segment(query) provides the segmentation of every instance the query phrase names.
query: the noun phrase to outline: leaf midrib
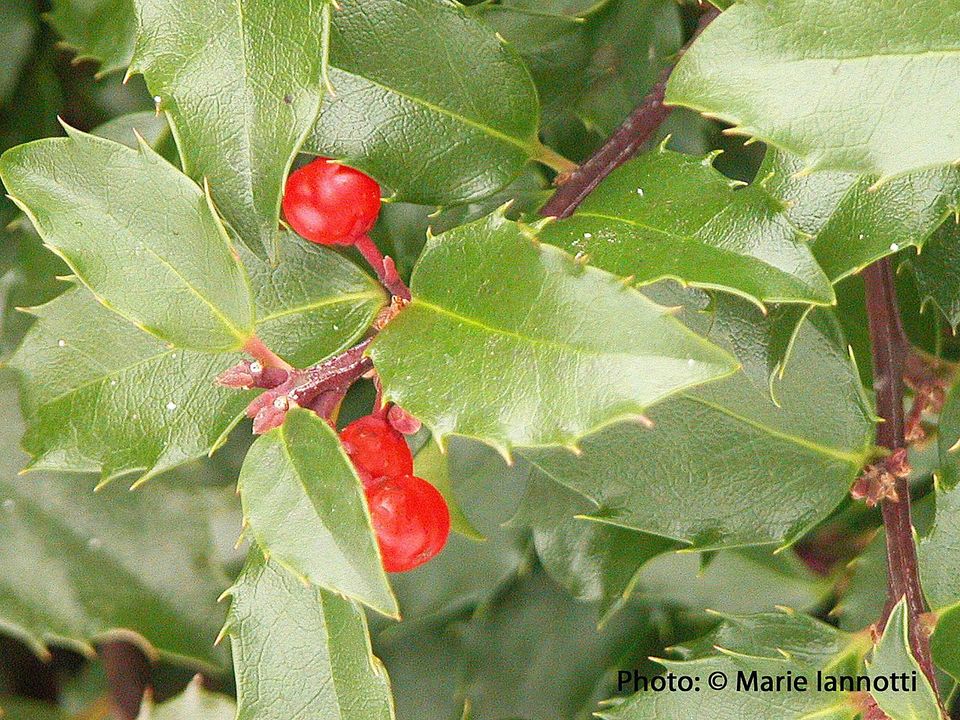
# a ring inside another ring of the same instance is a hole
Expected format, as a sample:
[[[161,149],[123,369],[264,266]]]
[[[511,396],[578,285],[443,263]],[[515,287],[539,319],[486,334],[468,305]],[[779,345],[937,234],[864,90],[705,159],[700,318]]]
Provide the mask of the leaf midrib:
[[[654,357],[670,357],[662,355],[644,355],[626,352],[601,351],[580,345],[567,344],[557,341],[527,336],[515,331],[488,325],[477,319],[462,315],[453,311],[415,296],[412,306],[420,306],[434,313],[477,328],[489,334],[512,338],[517,341],[532,345],[538,345],[567,353],[574,352],[599,358],[611,357],[627,357],[636,359]],[[658,314],[657,319],[663,317]]]
[[[867,454],[865,449],[859,453],[854,453],[823,445],[806,439],[802,437],[778,430],[763,423],[741,415],[719,404],[688,393],[683,393],[679,396],[713,410],[770,436],[788,442],[826,457],[860,467],[866,459]]]

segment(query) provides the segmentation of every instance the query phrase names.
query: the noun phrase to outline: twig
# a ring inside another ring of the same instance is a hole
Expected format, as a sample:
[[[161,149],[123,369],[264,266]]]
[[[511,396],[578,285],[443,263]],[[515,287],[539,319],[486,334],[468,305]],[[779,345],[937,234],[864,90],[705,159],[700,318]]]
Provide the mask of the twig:
[[[134,720],[138,716],[142,698],[150,680],[150,663],[145,654],[136,646],[125,641],[112,640],[100,644],[96,650],[103,664],[115,715],[118,720]]]
[[[676,60],[662,71],[658,80],[643,100],[601,148],[576,170],[570,173],[547,203],[540,209],[540,216],[547,217],[565,218],[570,216],[576,208],[612,171],[632,158],[670,115],[673,108],[664,104],[666,85],[675,65]],[[719,10],[710,5],[701,15],[696,31],[678,53],[677,61],[707,25],[719,15]]]
[[[872,350],[877,414],[881,420],[877,428],[877,444],[894,453],[905,448],[904,386],[903,377],[909,348],[906,343],[898,307],[892,265],[887,257],[871,265],[864,271],[867,311]],[[881,506],[886,539],[888,571],[888,599],[878,626],[884,626],[895,604],[905,597],[909,616],[910,646],[921,668],[936,691],[937,681],[928,638],[921,617],[927,610],[920,583],[917,554],[913,533],[909,480],[905,477],[897,477],[894,489],[897,500],[885,499]]]
[[[276,374],[270,376],[256,363],[243,362],[219,375],[218,383],[228,387],[241,388],[264,387],[265,391],[248,405],[247,416],[254,419],[253,430],[259,435],[281,425],[290,408],[299,406],[313,409],[327,419],[331,418],[349,387],[358,379],[373,368],[372,361],[363,355],[373,338],[368,338],[350,349],[319,364],[302,370],[291,370],[282,377]]]

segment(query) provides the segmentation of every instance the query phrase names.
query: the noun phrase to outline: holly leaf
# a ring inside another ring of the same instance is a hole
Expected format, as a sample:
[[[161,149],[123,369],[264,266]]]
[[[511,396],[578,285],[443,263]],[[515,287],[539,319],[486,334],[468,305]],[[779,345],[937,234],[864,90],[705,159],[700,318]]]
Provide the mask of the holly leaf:
[[[770,148],[758,173],[764,187],[787,204],[787,215],[794,224],[813,238],[810,248],[832,283],[862,270],[872,262],[911,246],[922,247],[946,218],[960,207],[960,169],[952,166],[913,172],[877,186],[878,176],[838,172],[820,172],[804,175],[802,159]]]
[[[20,78],[21,71],[30,57],[38,27],[35,9],[31,4],[15,0],[0,0],[0,37],[5,38],[0,53],[0,104],[6,105]]]
[[[862,638],[850,635],[796,613],[770,613],[756,616],[727,618],[723,626],[711,636],[690,647],[678,649],[686,660],[656,660],[670,673],[699,678],[701,692],[664,692],[642,691],[625,699],[614,698],[597,715],[605,720],[686,720],[693,717],[726,717],[734,707],[740,716],[758,720],[803,720],[813,717],[829,720],[853,720],[861,714],[854,694],[817,690],[815,675],[817,671],[852,666],[866,650]],[[802,692],[778,688],[771,690],[758,689],[763,676],[783,677],[789,674],[806,680],[808,689]],[[725,689],[715,690],[707,685],[708,678],[724,678]]]
[[[888,619],[882,637],[873,652],[872,661],[867,663],[867,674],[872,678],[889,677],[893,674],[916,677],[916,691],[901,687],[894,689],[887,685],[887,689],[880,691],[875,688],[871,691],[871,695],[880,709],[894,720],[942,720],[943,716],[936,693],[927,679],[909,646],[908,617],[905,596],[895,606]]]
[[[548,152],[538,143],[539,107],[535,87],[519,56],[489,29],[458,4],[431,0],[366,0],[362,3],[347,3],[334,14],[330,46],[330,78],[336,92],[325,97],[320,119],[303,150],[334,158],[372,175],[398,200],[427,205],[461,204],[496,192],[518,175],[526,162]]]
[[[61,37],[63,44],[77,52],[76,61],[93,60],[100,63],[97,78],[127,67],[132,56],[137,34],[137,23],[132,0],[53,0],[51,10],[45,17]]]
[[[310,411],[294,408],[287,416],[283,425],[259,437],[246,456],[238,483],[244,511],[244,519],[252,536],[272,561],[306,583],[311,583],[360,601],[388,616],[398,616],[398,607],[384,572],[361,483],[335,433],[326,422]]]
[[[68,646],[92,655],[94,643],[114,636],[135,634],[140,644],[173,660],[216,671],[225,657],[211,646],[222,618],[215,601],[227,582],[213,562],[213,535],[209,517],[217,497],[198,488],[158,487],[131,494],[123,487],[92,494],[88,477],[47,474],[18,475],[25,456],[14,450],[23,426],[15,411],[16,395],[10,375],[0,378],[5,415],[0,426],[0,444],[7,449],[0,464],[0,543],[11,549],[0,569],[0,624],[42,656],[48,643]]]
[[[511,525],[530,527],[538,558],[552,577],[579,601],[599,601],[601,609],[600,624],[604,624],[633,594],[642,567],[655,557],[682,545],[665,538],[586,520],[582,518],[597,508],[582,495],[552,481],[542,474],[534,472],[530,478],[523,501]]]
[[[392,720],[393,712],[388,678],[384,667],[371,652],[364,613],[357,604],[339,595],[304,584],[273,560],[266,560],[255,546],[250,552],[246,565],[229,593],[232,601],[224,632],[230,637],[237,685],[237,720],[309,720],[320,717],[336,717],[345,720]],[[291,661],[295,657],[303,673],[293,672]]]
[[[0,159],[0,177],[17,204],[28,215],[48,247],[60,256],[100,301],[141,328],[167,342],[184,348],[220,352],[239,349],[253,335],[254,311],[249,282],[208,196],[142,141],[139,151],[67,127],[69,137],[41,140],[8,150]]]
[[[662,145],[658,151],[647,153],[612,172],[569,218],[545,227],[540,237],[573,253],[586,254],[591,264],[618,275],[634,278],[639,285],[667,278],[700,287],[729,291],[761,305],[772,302],[832,304],[835,300],[831,284],[811,253],[806,240],[788,220],[784,205],[759,185],[744,187],[713,169],[711,156],[703,158],[667,151]]]
[[[217,450],[240,418],[253,393],[218,387],[213,381],[218,373],[240,358],[174,349],[131,325],[96,302],[87,291],[78,287],[49,303],[31,310],[36,320],[10,364],[21,373],[24,405],[30,426],[23,443],[33,457],[32,468],[101,472],[101,484],[127,473],[138,473],[139,484],[181,463]],[[276,352],[297,365],[308,365],[351,345],[368,327],[384,301],[383,290],[364,272],[335,252],[309,245],[291,235],[285,236],[279,265],[271,266],[249,257],[259,317],[257,332]]]
[[[197,675],[180,694],[162,703],[154,704],[151,695],[144,698],[137,720],[234,720],[237,712],[236,705],[232,698],[206,690],[203,686],[202,677]]]
[[[454,495],[448,464],[448,454],[442,453],[437,443],[429,442],[416,455],[414,461],[414,474],[426,480],[438,490],[443,495],[449,510],[452,530],[474,541],[484,541],[484,537],[471,523],[460,507]]]
[[[635,423],[618,423],[584,439],[580,456],[548,449],[525,449],[520,453],[541,473],[593,500],[599,507],[588,514],[597,521],[667,537],[701,550],[771,543],[791,544],[841,503],[870,453],[873,422],[858,379],[834,320],[822,310],[802,325],[794,342],[793,359],[776,388],[777,405],[771,400],[766,382],[741,374],[692,390],[651,410],[652,430]],[[688,308],[684,319],[707,332],[706,337],[725,347],[737,346],[723,335],[724,322],[709,325],[710,317]],[[748,344],[736,352],[749,365]],[[697,443],[689,443],[690,428],[697,428]],[[763,448],[762,463],[751,448]],[[757,323],[763,319],[753,310]]]
[[[937,442],[940,470],[938,480],[944,488],[951,489],[956,486],[960,477],[960,458],[957,453],[960,448],[960,390],[960,386],[955,385],[949,393],[939,417],[937,432]]]
[[[930,607],[937,617],[936,629],[931,639],[931,647],[936,665],[955,678],[960,678],[960,652],[958,642],[960,629],[960,560],[960,487],[945,486],[938,479],[936,486],[936,512],[934,524],[930,531],[919,544],[918,551],[923,589]]]
[[[955,332],[960,322],[960,230],[957,223],[947,220],[923,246],[922,251],[907,260],[915,275],[919,292],[924,304],[930,302],[940,310]]]
[[[727,354],[682,327],[667,311],[605,272],[586,267],[558,249],[537,243],[530,230],[497,214],[431,239],[412,277],[413,302],[379,334],[370,352],[384,386],[385,396],[423,421],[442,444],[451,433],[474,437],[509,453],[512,446],[574,445],[583,434],[619,419],[639,416],[651,404],[681,389],[728,375],[736,366]]]
[[[323,75],[332,5],[328,0],[294,0],[280,4],[267,0],[190,0],[134,0],[140,30],[129,74],[142,73],[159,109],[165,111],[174,129],[187,174],[196,179],[205,178],[218,208],[246,245],[259,254],[274,252],[284,179],[297,151],[317,118],[323,93]]]
[[[959,38],[953,28],[944,29],[943,20],[957,11],[947,0],[923,0],[911,7],[911,22],[904,24],[902,8],[892,4],[872,4],[868,13],[857,0],[781,0],[771,3],[735,3],[714,21],[678,63],[667,88],[667,102],[692,108],[735,125],[732,132],[752,136],[802,157],[807,170],[840,170],[881,176],[882,180],[917,169],[951,164],[960,158],[959,94],[960,59],[954,51]]]

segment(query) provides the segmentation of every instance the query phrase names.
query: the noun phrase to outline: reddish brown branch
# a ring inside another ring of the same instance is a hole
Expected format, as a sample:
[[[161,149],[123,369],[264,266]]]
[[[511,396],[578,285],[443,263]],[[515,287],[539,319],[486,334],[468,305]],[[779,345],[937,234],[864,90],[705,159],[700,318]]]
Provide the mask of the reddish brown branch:
[[[136,646],[128,642],[110,640],[99,645],[97,651],[104,667],[115,717],[119,720],[134,720],[138,716],[142,698],[150,679],[150,662],[144,653]]]
[[[864,272],[868,320],[872,349],[877,414],[881,420],[877,428],[877,444],[893,453],[905,448],[904,385],[903,379],[909,348],[906,342],[898,307],[892,265],[887,257],[869,266]],[[888,594],[887,603],[879,625],[884,626],[894,605],[905,597],[909,616],[910,646],[923,671],[936,690],[937,682],[928,639],[921,617],[927,610],[920,583],[918,562],[913,533],[909,482],[907,477],[896,477],[893,493],[898,500],[886,499],[881,505],[886,538],[888,569]]]
[[[664,104],[666,85],[676,61],[664,69],[649,93],[601,148],[576,170],[567,175],[558,189],[540,211],[542,217],[567,218],[585,198],[615,169],[633,157],[672,113],[673,108]],[[701,15],[696,32],[681,49],[677,56],[677,61],[709,23],[720,14],[714,6],[708,6]]]

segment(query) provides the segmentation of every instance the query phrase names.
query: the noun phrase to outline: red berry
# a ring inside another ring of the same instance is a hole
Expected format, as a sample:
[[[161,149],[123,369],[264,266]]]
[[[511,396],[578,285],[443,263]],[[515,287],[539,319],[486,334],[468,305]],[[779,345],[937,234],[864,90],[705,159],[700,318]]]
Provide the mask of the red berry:
[[[282,205],[286,220],[296,232],[306,239],[319,244],[351,244],[371,230],[375,224],[381,207],[381,190],[377,182],[362,172],[331,162],[325,158],[319,158],[291,173],[286,184]]]
[[[387,420],[377,415],[368,415],[348,424],[340,433],[340,440],[364,484],[386,477],[390,479],[413,474],[413,460],[411,452],[403,436],[389,424]]]
[[[420,478],[409,475],[401,477],[385,478],[366,487],[366,491],[373,527],[379,544],[385,570],[389,572],[404,572],[420,566],[438,554],[446,543],[450,529],[450,517],[446,502],[440,492],[429,483]]]

